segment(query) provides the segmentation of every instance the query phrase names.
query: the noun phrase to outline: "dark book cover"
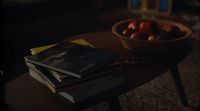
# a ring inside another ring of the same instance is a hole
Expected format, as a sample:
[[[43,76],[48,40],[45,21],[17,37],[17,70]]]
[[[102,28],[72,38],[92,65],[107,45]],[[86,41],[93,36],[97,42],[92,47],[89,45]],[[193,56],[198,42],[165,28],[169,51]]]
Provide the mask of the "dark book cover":
[[[118,56],[115,54],[111,52],[102,50],[101,49],[93,48],[69,42],[61,42],[55,46],[46,50],[35,55],[27,56],[25,58],[26,61],[32,63],[36,65],[42,66],[56,71],[59,72],[73,76],[79,78],[83,78],[81,77],[87,76],[93,71],[104,65],[109,63],[117,59]]]

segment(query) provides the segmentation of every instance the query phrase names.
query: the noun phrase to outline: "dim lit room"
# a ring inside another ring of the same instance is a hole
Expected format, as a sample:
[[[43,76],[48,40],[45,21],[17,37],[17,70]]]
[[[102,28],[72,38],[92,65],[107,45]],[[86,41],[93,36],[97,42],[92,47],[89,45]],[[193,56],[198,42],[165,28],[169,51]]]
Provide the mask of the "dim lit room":
[[[200,111],[200,25],[200,0],[1,0],[1,48],[0,83],[0,111]]]

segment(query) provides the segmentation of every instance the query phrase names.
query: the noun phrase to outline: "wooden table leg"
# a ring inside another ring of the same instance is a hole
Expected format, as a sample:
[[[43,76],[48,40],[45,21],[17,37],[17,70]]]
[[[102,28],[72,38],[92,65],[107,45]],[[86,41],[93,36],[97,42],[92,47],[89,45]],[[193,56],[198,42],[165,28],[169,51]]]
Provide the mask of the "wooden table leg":
[[[176,88],[177,87],[180,98],[183,105],[188,105],[188,102],[184,88],[182,83],[179,71],[177,67],[177,65],[176,65],[172,67],[171,66],[170,71],[172,76],[176,84]]]
[[[121,111],[121,109],[120,104],[118,100],[118,96],[114,96],[110,98],[107,100],[108,106],[109,104],[110,111]]]

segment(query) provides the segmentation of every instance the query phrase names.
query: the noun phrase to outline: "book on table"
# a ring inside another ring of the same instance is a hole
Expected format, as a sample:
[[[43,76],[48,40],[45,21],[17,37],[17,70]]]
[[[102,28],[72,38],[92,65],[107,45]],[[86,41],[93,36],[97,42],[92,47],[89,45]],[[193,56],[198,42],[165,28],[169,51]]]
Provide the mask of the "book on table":
[[[79,45],[77,49],[76,47],[75,54],[77,56],[68,56],[66,57],[71,57],[73,61],[75,61],[73,59],[78,58],[79,61],[79,54],[82,55],[88,55],[88,54],[82,53],[82,51],[88,51],[86,52],[90,54],[89,55],[89,57],[95,55],[96,59],[97,59],[96,55],[101,56],[103,55],[103,57],[100,57],[102,61],[97,61],[98,64],[90,72],[88,68],[89,74],[81,78],[77,78],[76,76],[71,75],[67,73],[63,73],[56,70],[37,63],[38,61],[33,62],[29,61],[36,57],[37,58],[38,56],[43,59],[44,59],[46,55],[49,56],[55,51],[57,51],[57,49],[53,48],[61,44],[54,44],[35,48],[31,49],[31,52],[32,56],[28,56],[24,58],[26,58],[25,64],[29,67],[29,72],[30,76],[46,86],[53,92],[59,94],[73,103],[75,103],[88,98],[94,95],[98,94],[118,85],[122,83],[124,80],[123,76],[115,75],[113,75],[113,71],[112,68],[106,66],[109,66],[108,62],[112,63],[112,61],[116,60],[117,56],[115,54],[97,49],[86,41],[82,39],[78,39],[72,42],[76,43],[81,45],[90,46],[89,50],[84,48],[80,50]],[[74,55],[74,50],[74,46],[71,46],[72,48],[67,49],[70,55]],[[66,50],[66,48],[59,48],[60,46],[58,47],[59,53],[59,54]],[[70,63],[77,63],[75,62],[69,62],[70,60],[67,61],[70,66]],[[91,49],[96,49],[91,51],[90,47],[94,47]],[[79,63],[74,65],[76,65],[80,67]],[[67,41],[65,44],[69,45]],[[61,46],[65,46],[63,43]],[[44,54],[40,54],[44,52],[46,52]],[[62,65],[62,62],[60,62],[60,65]],[[52,53],[52,48],[54,50]],[[48,65],[50,64],[46,64],[44,65]],[[91,61],[91,59],[88,60]],[[67,71],[69,71],[68,68]],[[68,50],[70,49],[71,51]],[[48,57],[47,60],[49,59]],[[77,74],[79,73],[74,73]]]
[[[32,55],[38,54],[39,53],[43,51],[56,45],[57,44],[50,44],[48,45],[44,45],[39,47],[31,48],[30,50]],[[57,72],[53,70],[48,69],[48,70],[59,82],[63,82],[62,81],[66,79],[64,78],[71,77],[66,74]],[[93,45],[83,39],[76,39],[70,42],[75,43],[85,46],[88,46],[94,48],[95,48]],[[36,67],[32,64],[28,63],[29,64],[26,63],[29,68],[31,66],[34,70],[35,68]]]
[[[45,50],[41,52],[34,55],[26,56],[25,59],[28,62],[32,63],[32,64],[41,66],[55,71],[60,73],[67,74],[67,75],[75,77],[80,78],[87,76],[92,72],[97,69],[105,65],[106,64],[110,63],[117,59],[118,56],[115,54],[111,52],[102,50],[101,49],[93,48],[70,42],[65,42],[67,41],[56,44],[56,45]]]

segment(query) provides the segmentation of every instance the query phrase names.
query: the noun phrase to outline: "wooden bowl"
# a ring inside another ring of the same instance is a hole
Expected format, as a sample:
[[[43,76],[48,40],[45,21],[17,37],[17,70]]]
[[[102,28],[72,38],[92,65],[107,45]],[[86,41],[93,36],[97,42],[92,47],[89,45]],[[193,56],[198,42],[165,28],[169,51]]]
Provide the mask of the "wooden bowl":
[[[166,20],[162,20],[158,19],[154,20],[155,21],[159,24],[172,24],[178,27],[181,31],[182,32],[184,32],[184,35],[181,37],[176,38],[168,40],[160,40],[152,41],[144,40],[130,39],[130,38],[123,35],[122,36],[122,31],[127,28],[129,23],[136,19],[130,19],[128,20],[124,20],[117,23],[113,25],[112,29],[112,33],[119,39],[124,47],[129,50],[139,52],[143,52],[148,53],[146,52],[155,53],[161,53],[170,51],[174,50],[174,51],[181,47],[190,37],[192,33],[192,30],[188,27],[180,23],[175,22]]]

